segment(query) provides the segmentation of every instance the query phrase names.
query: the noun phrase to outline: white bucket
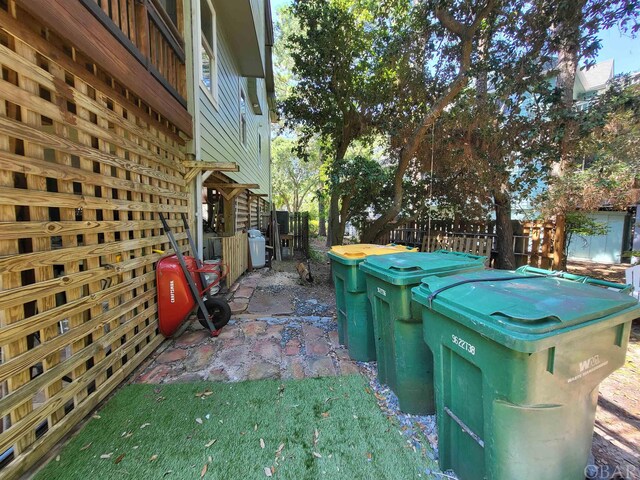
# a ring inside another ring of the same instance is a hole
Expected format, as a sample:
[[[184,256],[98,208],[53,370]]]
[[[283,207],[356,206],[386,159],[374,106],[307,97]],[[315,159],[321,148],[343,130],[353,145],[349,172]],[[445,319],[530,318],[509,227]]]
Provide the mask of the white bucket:
[[[206,273],[204,275],[207,285],[217,282],[220,277],[221,273],[221,259],[216,259],[214,260],[205,260],[203,264],[210,266],[214,265],[214,272]],[[214,295],[218,293],[220,289],[219,283],[208,291],[208,295]]]

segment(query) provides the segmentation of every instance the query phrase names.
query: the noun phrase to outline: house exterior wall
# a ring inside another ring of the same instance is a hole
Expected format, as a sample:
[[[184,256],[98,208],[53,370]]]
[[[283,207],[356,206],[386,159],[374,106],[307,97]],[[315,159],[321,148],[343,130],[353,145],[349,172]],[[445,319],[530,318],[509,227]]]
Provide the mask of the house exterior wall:
[[[584,237],[575,235],[572,237],[568,249],[568,260],[583,260],[611,264],[621,263],[621,262],[628,222],[628,215],[624,212],[594,212],[587,215],[591,219],[608,226],[610,232],[605,235]]]
[[[197,160],[213,162],[233,162],[238,164],[240,171],[224,173],[235,183],[259,184],[260,188],[252,190],[253,193],[270,195],[270,122],[266,88],[264,78],[257,78],[257,92],[262,114],[254,113],[249,96],[248,79],[240,74],[236,58],[227,39],[224,20],[218,17],[216,30],[218,66],[217,70],[218,94],[217,105],[200,82],[198,69],[193,66],[191,76],[193,83],[194,101],[198,102],[199,118],[199,145],[194,145],[194,152]],[[261,55],[264,61],[264,37],[265,33],[264,16],[265,0],[251,0],[256,31],[261,41]],[[241,142],[240,99],[241,92],[244,92],[247,105],[247,140],[245,145]],[[197,54],[200,39],[196,37],[191,54]],[[188,2],[187,9],[199,9],[199,2]],[[198,19],[200,14],[196,13],[192,18]]]

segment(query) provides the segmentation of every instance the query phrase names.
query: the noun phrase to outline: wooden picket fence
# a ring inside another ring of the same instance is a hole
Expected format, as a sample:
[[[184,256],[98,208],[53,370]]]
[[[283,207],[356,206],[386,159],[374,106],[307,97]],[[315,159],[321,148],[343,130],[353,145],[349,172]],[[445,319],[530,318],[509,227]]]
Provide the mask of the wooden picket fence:
[[[248,269],[248,233],[238,232],[234,235],[221,238],[222,244],[222,260],[228,272],[226,282],[229,287]]]
[[[289,234],[292,235],[292,246],[293,250],[302,252],[305,256],[309,255],[309,212],[294,212],[289,214]]]
[[[430,227],[425,223],[401,224],[378,241],[382,244],[395,243],[417,247],[429,252],[441,249],[469,253],[490,257],[490,264],[494,264],[497,254],[495,246],[496,236],[494,223],[488,223],[453,221],[433,221]],[[553,253],[553,242],[554,224],[550,222],[514,222],[514,238],[513,243],[517,266],[530,265],[542,268],[551,268]]]

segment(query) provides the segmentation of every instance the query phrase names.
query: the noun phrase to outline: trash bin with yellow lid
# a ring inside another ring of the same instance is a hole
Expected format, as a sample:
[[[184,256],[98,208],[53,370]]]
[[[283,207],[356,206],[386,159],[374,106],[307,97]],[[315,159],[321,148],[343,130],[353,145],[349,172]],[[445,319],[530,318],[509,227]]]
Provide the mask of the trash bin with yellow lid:
[[[376,359],[376,355],[371,308],[367,293],[365,274],[359,270],[358,266],[367,257],[373,255],[382,255],[405,252],[417,252],[418,250],[411,247],[398,245],[352,244],[354,245],[335,246],[327,253],[331,261],[332,273],[336,297],[339,342],[347,347],[351,358],[358,361],[371,361]]]

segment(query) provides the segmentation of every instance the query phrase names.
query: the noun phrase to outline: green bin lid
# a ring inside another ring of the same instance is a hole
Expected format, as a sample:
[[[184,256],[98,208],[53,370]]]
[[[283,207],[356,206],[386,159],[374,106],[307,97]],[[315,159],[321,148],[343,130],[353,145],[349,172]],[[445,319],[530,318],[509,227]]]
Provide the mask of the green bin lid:
[[[534,275],[518,272],[488,270],[445,277],[430,276],[422,279],[421,285],[412,290],[414,300],[481,333],[504,345],[523,351],[537,351],[536,347],[530,343],[571,330],[588,326],[611,317],[631,313],[633,318],[640,316],[640,308],[636,299],[626,294],[623,285],[616,285],[618,291],[584,283],[589,277],[577,277],[580,281],[563,278],[557,273],[553,275]]]
[[[377,277],[393,285],[403,285],[418,284],[423,277],[431,275],[446,275],[456,272],[461,272],[477,270],[484,268],[485,257],[457,252],[441,251],[430,253],[402,253],[367,257],[359,268],[367,274]]]

